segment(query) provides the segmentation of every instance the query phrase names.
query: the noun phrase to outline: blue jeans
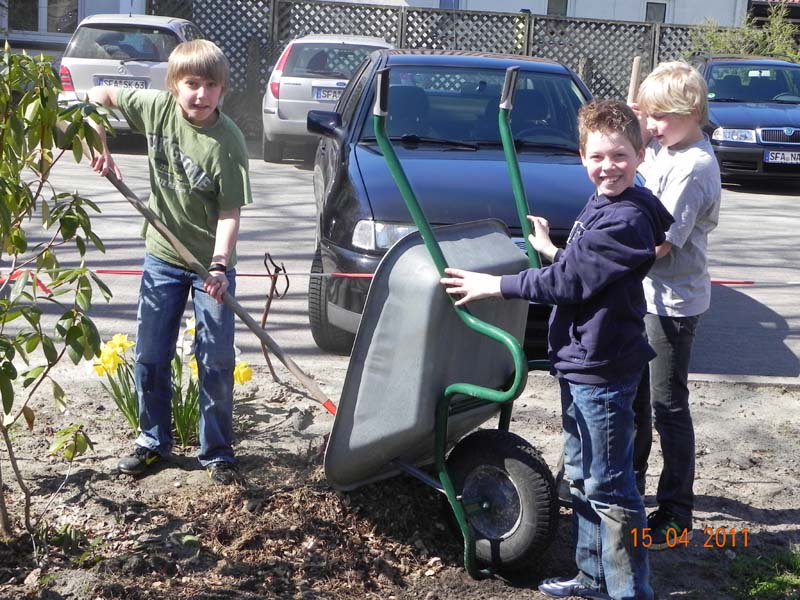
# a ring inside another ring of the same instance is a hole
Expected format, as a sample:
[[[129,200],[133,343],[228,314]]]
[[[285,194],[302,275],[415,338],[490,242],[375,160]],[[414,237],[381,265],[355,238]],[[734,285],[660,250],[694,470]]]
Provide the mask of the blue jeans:
[[[641,376],[639,372],[621,383],[596,385],[572,383],[560,378],[563,426],[565,439],[565,475],[570,482],[576,543],[576,562],[580,577],[587,587],[606,592],[616,600],[652,600],[653,592],[649,582],[649,569],[646,549],[641,544],[641,531],[646,525],[644,505],[637,490],[632,460],[634,428],[633,401]]]
[[[648,340],[658,356],[649,363],[649,399],[652,409],[648,405],[645,399],[637,409],[637,414],[652,410],[654,426],[659,434],[664,464],[657,488],[658,505],[683,520],[691,521],[694,501],[693,488],[695,469],[695,437],[689,402],[688,374],[692,348],[700,316],[684,317],[672,317],[647,314],[645,318]],[[643,477],[645,472],[652,442],[652,433],[646,426],[637,431],[635,465],[637,476]],[[647,422],[650,415],[643,415],[640,421]]]
[[[147,254],[141,281],[137,320],[135,379],[139,402],[140,432],[135,444],[168,456],[173,446],[171,399],[171,361],[176,351],[176,344],[188,296],[192,295],[196,324],[196,352],[200,385],[199,402],[200,413],[199,430],[200,449],[198,457],[202,465],[225,461],[234,463],[232,413],[233,405],[234,333],[234,314],[223,304],[219,304],[204,291],[201,277],[186,269],[166,262]],[[235,294],[235,271],[227,271],[230,295]]]

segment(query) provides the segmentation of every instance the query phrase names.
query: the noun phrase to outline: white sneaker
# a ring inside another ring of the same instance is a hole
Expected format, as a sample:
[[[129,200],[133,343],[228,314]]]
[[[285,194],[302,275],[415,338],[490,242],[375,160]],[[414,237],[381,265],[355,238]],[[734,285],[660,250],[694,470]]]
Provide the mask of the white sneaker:
[[[554,578],[544,580],[538,587],[539,591],[549,596],[557,598],[563,598],[576,597],[597,600],[612,600],[608,594],[590,588],[584,585],[577,576],[570,579]]]

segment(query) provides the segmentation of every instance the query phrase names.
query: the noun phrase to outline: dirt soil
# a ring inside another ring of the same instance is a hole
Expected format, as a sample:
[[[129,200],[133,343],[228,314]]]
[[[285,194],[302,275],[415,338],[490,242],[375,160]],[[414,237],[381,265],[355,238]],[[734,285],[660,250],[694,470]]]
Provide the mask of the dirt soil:
[[[35,563],[28,535],[11,545],[0,545],[0,598],[106,599],[193,598],[418,598],[428,600],[545,598],[535,588],[543,577],[572,575],[574,569],[570,512],[563,507],[556,538],[535,569],[512,579],[473,580],[463,571],[461,542],[449,526],[441,495],[414,479],[399,477],[343,495],[326,484],[322,467],[325,439],[334,419],[294,387],[273,383],[267,370],[256,367],[254,380],[236,390],[236,450],[249,485],[241,488],[214,487],[193,456],[193,449],[178,452],[154,474],[136,479],[115,473],[116,460],[131,449],[133,440],[115,406],[94,377],[74,366],[59,378],[71,397],[68,412],[61,414],[47,397],[34,402],[38,415],[32,433],[20,428],[13,431],[24,474],[34,496],[34,517],[44,511],[50,534],[45,560]],[[690,547],[650,553],[653,585],[659,598],[736,598],[728,567],[739,553],[768,554],[800,542],[800,388],[711,382],[692,383],[697,440],[697,506],[694,537]],[[553,469],[561,446],[557,386],[549,376],[532,372],[525,394],[517,401],[511,429],[539,448]],[[85,423],[96,449],[77,460],[61,490],[68,468],[63,459],[46,456],[52,433],[73,422]],[[337,400],[343,381],[343,368],[312,371]],[[20,495],[2,455],[6,497],[19,527]],[[655,450],[647,492],[654,494],[661,455]],[[736,529],[724,539],[703,532]]]

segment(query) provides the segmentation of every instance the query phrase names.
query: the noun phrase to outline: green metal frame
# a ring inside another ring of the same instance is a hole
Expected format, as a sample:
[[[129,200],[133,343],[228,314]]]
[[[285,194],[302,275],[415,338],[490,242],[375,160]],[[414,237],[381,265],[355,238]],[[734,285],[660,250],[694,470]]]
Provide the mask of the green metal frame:
[[[526,251],[531,268],[541,268],[541,263],[538,252],[534,250],[528,237],[532,234],[532,227],[526,216],[531,212],[521,176],[518,158],[510,124],[510,118],[517,86],[519,67],[514,66],[507,69],[501,96],[498,122],[505,160],[508,167],[517,212],[526,246]],[[528,370],[550,370],[550,364],[548,359],[528,361]]]
[[[446,467],[448,417],[451,401],[454,395],[464,395],[501,404],[498,429],[509,430],[513,402],[525,388],[529,366],[521,345],[513,335],[472,315],[467,308],[453,305],[456,313],[469,328],[502,344],[511,354],[514,365],[514,378],[504,391],[465,383],[455,383],[448,386],[437,403],[435,419],[435,467],[444,492],[453,511],[464,540],[464,565],[468,573],[476,580],[494,575],[494,569],[479,569],[476,561],[475,538],[468,521],[464,504],[458,496]],[[388,112],[389,69],[385,68],[378,73],[373,119],[376,140],[391,173],[440,275],[445,276],[444,270],[448,266],[430,225],[416,197],[386,133],[386,119]],[[506,77],[499,119],[499,123],[506,159],[509,165],[517,208],[528,248],[532,268],[540,266],[538,257],[526,239],[532,230],[526,218],[528,208],[509,124],[509,116],[516,75],[509,82],[510,70]],[[483,504],[479,501],[470,503],[473,510],[484,510]]]

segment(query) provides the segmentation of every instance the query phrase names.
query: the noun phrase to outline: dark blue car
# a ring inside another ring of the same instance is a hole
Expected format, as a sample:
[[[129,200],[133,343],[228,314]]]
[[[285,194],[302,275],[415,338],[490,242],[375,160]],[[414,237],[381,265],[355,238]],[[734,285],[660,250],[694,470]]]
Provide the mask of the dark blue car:
[[[709,121],[706,130],[711,139],[723,178],[731,180],[762,178],[772,179],[800,177],[800,66],[787,58],[744,56],[717,56],[699,55],[693,61],[708,83]]]
[[[373,53],[357,70],[333,112],[311,111],[308,116],[308,129],[322,136],[314,162],[314,189],[318,217],[312,273],[373,274],[383,254],[393,243],[414,229],[410,216],[375,142],[371,114],[377,70],[391,67],[388,133],[429,221],[435,226],[495,217],[506,223],[513,237],[522,238],[498,127],[499,97],[507,66],[521,67],[512,119],[512,128],[531,213],[547,217],[551,225],[551,234],[557,244],[563,245],[574,220],[593,190],[578,153],[577,111],[591,97],[587,88],[570,69],[550,61],[525,57],[462,52],[384,50]],[[335,277],[311,277],[309,287],[309,318],[314,339],[320,348],[336,352],[349,352],[369,290],[369,278]],[[529,354],[541,355],[546,346],[546,322],[550,307],[532,305],[527,344]]]

